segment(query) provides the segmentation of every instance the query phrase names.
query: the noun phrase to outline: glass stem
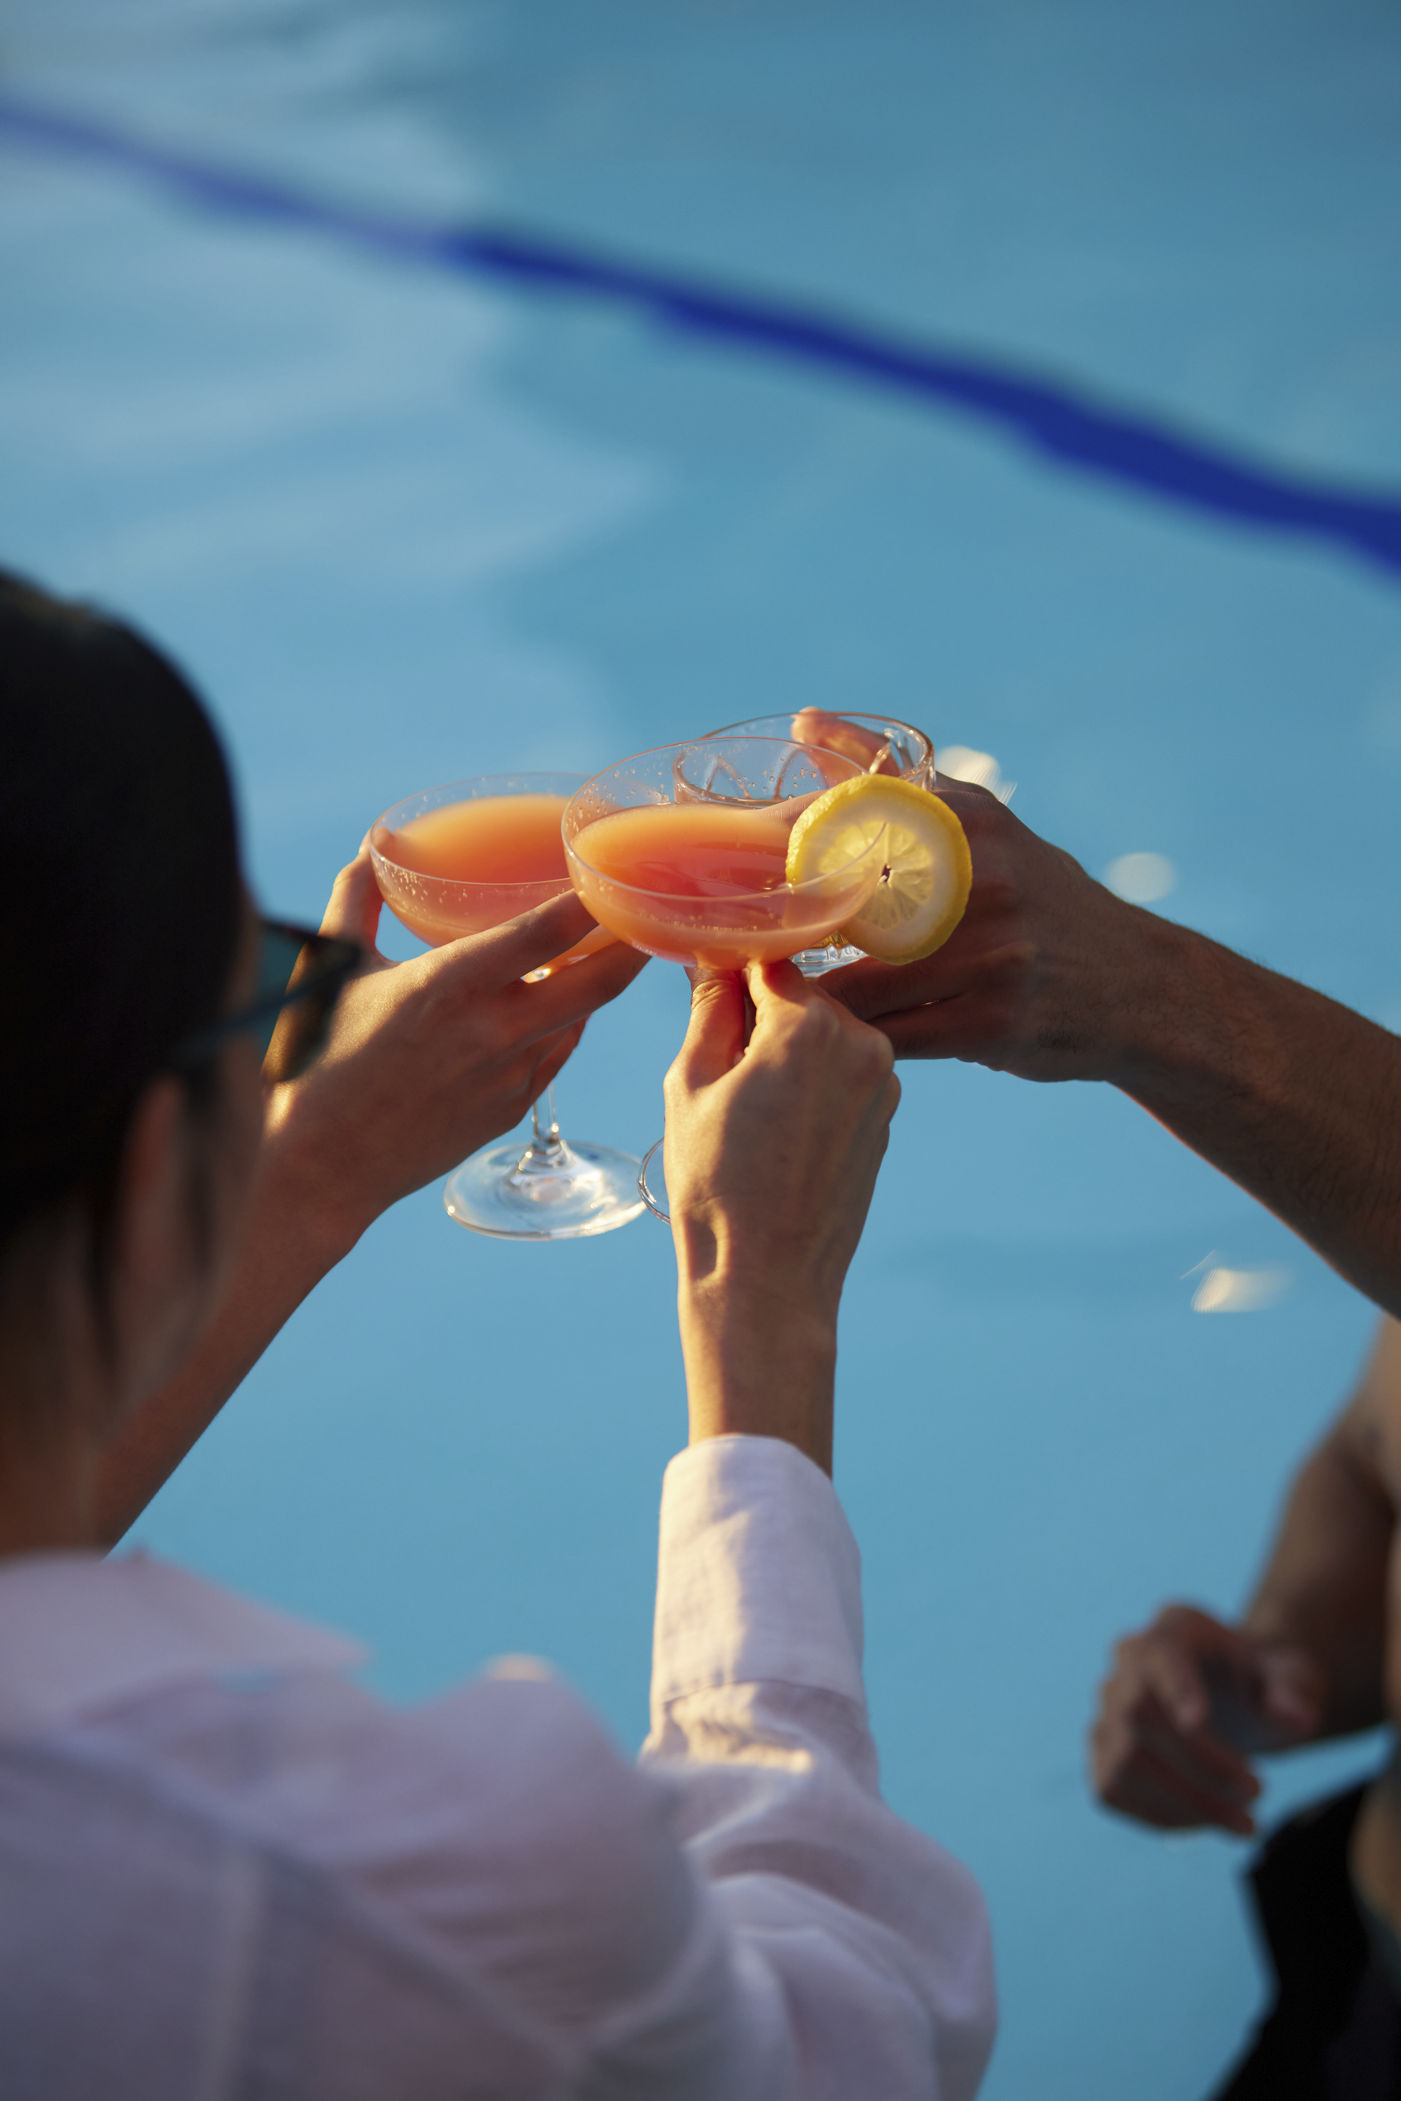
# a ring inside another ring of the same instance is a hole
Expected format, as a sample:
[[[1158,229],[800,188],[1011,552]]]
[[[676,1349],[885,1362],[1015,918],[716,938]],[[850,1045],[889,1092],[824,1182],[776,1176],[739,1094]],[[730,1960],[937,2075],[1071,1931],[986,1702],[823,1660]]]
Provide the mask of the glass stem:
[[[553,1160],[561,1150],[561,1138],[556,1113],[552,1082],[543,1097],[537,1099],[532,1108],[532,1138],[527,1159],[532,1161]],[[546,1114],[542,1120],[542,1105]]]

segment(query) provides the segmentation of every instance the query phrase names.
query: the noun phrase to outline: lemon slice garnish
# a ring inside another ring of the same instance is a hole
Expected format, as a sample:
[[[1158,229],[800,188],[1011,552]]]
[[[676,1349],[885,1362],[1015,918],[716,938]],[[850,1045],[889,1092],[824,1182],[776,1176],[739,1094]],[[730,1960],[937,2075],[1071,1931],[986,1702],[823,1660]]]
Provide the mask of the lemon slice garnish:
[[[963,916],[972,884],[971,854],[958,816],[938,796],[904,779],[869,775],[849,778],[817,796],[797,820],[790,835],[785,874],[793,885],[836,873],[885,831],[884,872],[866,904],[846,921],[840,937],[888,964],[910,962],[934,952],[949,938]]]

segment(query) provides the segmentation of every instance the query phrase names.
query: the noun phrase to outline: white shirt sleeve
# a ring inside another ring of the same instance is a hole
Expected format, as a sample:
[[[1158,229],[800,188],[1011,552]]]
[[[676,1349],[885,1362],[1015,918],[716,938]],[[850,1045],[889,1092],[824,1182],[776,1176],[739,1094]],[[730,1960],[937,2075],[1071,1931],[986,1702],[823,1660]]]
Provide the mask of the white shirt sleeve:
[[[986,1913],[973,1880],[942,1848],[895,1817],[881,1800],[862,1687],[859,1553],[829,1479],[789,1444],[764,1438],[729,1437],[702,1442],[671,1462],[663,1496],[650,1734],[641,1759],[645,1770],[668,1780],[675,1804],[673,1825],[704,1888],[685,1961],[705,1971],[698,1951],[710,1935],[723,1951],[701,1988],[727,2002],[711,2031],[731,2038],[723,2078],[703,2087],[668,2085],[665,2034],[680,2005],[658,1992],[656,2020],[641,2012],[612,2046],[621,2076],[612,2084],[603,2063],[591,2097],[647,2091],[680,2092],[759,2100],[961,2101],[975,2092],[991,2047],[995,2009]]]
[[[731,1436],[689,1449],[668,1468],[662,1506],[651,1734],[635,1768],[566,1686],[550,1678],[480,1678],[416,1710],[391,1709],[337,1674],[338,1649],[310,1636],[306,1669],[274,1668],[266,1680],[209,1676],[203,1641],[171,1679],[33,1742],[97,1813],[106,1799],[95,1776],[130,1777],[165,1823],[133,1825],[117,1911],[126,1917],[142,1878],[169,1867],[191,1821],[238,1866],[237,1941],[260,1918],[267,1952],[291,1926],[315,1943],[321,1993],[297,1997],[298,2018],[311,2023],[309,2097],[383,2092],[377,2068],[404,2052],[408,2001],[422,2030],[413,2063],[433,2069],[398,2092],[570,2095],[573,2101],[968,2101],[990,2052],[994,2011],[986,1916],[972,1879],[939,1846],[896,1818],[880,1799],[862,1689],[859,1556],[829,1480],[789,1444]],[[228,1890],[192,1871],[184,1896],[210,1929]],[[72,1891],[85,1916],[98,1902],[87,1881],[56,1875],[46,1852],[36,1888]],[[281,2035],[289,2007],[257,1988],[253,2012]],[[171,1614],[189,1620],[191,1579],[173,1578]],[[492,2052],[536,2069],[506,2080]],[[67,1843],[55,1817],[45,1845]],[[251,1654],[278,1649],[259,1632]],[[115,2033],[131,2009],[112,2006]]]
[[[592,2101],[969,2101],[990,2054],[995,2012],[987,1922],[979,1891],[962,1865],[882,1803],[862,1688],[859,1553],[829,1479],[789,1444],[751,1436],[703,1441],[671,1462],[663,1489],[650,1734],[637,1770],[623,1761],[585,1707],[559,1682],[483,1680],[361,1736],[365,1764],[331,1791],[314,1784],[283,1806],[287,1833],[482,1986],[521,2028],[548,2040],[565,2092]]]

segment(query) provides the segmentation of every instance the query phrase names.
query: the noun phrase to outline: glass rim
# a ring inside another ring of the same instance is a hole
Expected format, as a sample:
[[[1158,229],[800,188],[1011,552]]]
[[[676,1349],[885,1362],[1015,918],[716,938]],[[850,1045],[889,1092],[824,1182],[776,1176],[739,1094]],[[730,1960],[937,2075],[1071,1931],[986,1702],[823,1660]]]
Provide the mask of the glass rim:
[[[422,802],[425,798],[449,796],[454,789],[481,788],[511,782],[572,780],[577,786],[565,799],[566,805],[590,777],[567,769],[522,769],[440,783],[400,799],[372,822],[368,834],[371,859],[417,882],[440,885],[447,889],[479,891],[514,891],[558,885],[569,880],[567,870],[559,876],[510,881],[429,874],[395,860],[375,843],[375,834],[381,827],[392,832],[399,828],[389,821],[411,804]],[[519,794],[561,792],[547,788],[521,788]],[[461,795],[455,799],[465,801],[488,799],[484,796]],[[427,807],[416,814],[428,815]]]
[[[904,731],[920,741],[928,760],[936,761],[936,752],[932,738],[916,725],[878,710],[853,709],[845,710],[822,708],[813,703],[810,711],[841,721],[879,723]],[[722,736],[769,735],[767,732],[751,731],[745,727],[747,723],[774,719],[784,711],[778,710],[767,716],[754,716],[708,733],[701,741],[711,741]],[[805,743],[794,738],[789,740],[803,749],[824,750],[839,758],[847,756],[825,745]],[[793,709],[790,719],[808,709]]]
[[[781,893],[775,890],[705,894],[673,893],[634,884],[597,867],[578,851],[565,829],[573,805],[591,784],[640,759],[667,752],[676,752],[704,745],[727,733],[715,732],[707,736],[682,739],[631,754],[588,777],[567,806],[561,823],[566,854],[600,881],[638,897],[697,906],[729,907],[768,900]],[[875,837],[838,869],[797,884],[785,883],[786,895],[801,897],[813,894],[855,869],[883,843],[886,827],[883,823]],[[731,741],[792,746],[796,751],[819,750],[853,768],[847,778],[864,777],[862,768],[843,754],[830,751],[827,747],[805,747],[788,738],[738,735]],[[626,805],[619,808],[677,807],[674,801],[653,805]],[[605,817],[621,813],[609,810]],[[797,796],[778,800],[799,800]]]

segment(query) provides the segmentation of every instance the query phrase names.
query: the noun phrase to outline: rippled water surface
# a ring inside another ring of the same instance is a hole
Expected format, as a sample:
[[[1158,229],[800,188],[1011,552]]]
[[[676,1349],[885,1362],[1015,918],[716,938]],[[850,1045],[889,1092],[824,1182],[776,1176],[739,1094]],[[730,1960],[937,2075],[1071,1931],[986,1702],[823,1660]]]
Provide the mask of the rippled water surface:
[[[1401,503],[1401,18],[1348,0],[1137,5],[636,4],[14,0],[0,28],[0,523],[6,560],[129,609],[176,648],[214,702],[238,765],[252,864],[269,905],[308,915],[378,810],[431,782],[512,768],[577,768],[789,703],[891,709],[998,763],[1026,820],[1164,909],[1401,1027],[1401,554],[1385,523]],[[869,1678],[890,1797],[978,1870],[994,1908],[1005,2012],[991,2101],[1166,2101],[1203,2092],[1247,2021],[1257,1987],[1224,1840],[1158,1841],[1096,1815],[1083,1786],[1083,1731],[1109,1642],[1172,1593],[1231,1609],[1249,1578],[1288,1469],[1323,1422],[1365,1345],[1368,1311],[1283,1232],[1119,1097],[1087,1088],[1033,1089],[968,1068],[908,1068],[895,1140],[844,1311],[838,1479],[866,1551]],[[648,1219],[601,1241],[512,1248],[455,1231],[431,1190],[387,1216],[293,1322],[141,1527],[143,1538],[219,1577],[369,1636],[385,1690],[418,1696],[503,1649],[552,1656],[631,1743],[643,1730],[657,1480],[683,1426],[667,1236]],[[642,1151],[661,1127],[660,1081],[686,1010],[682,977],[657,965],[589,1034],[559,1089],[567,1127]],[[1357,1747],[1276,1774],[1275,1806],[1360,1762]]]

